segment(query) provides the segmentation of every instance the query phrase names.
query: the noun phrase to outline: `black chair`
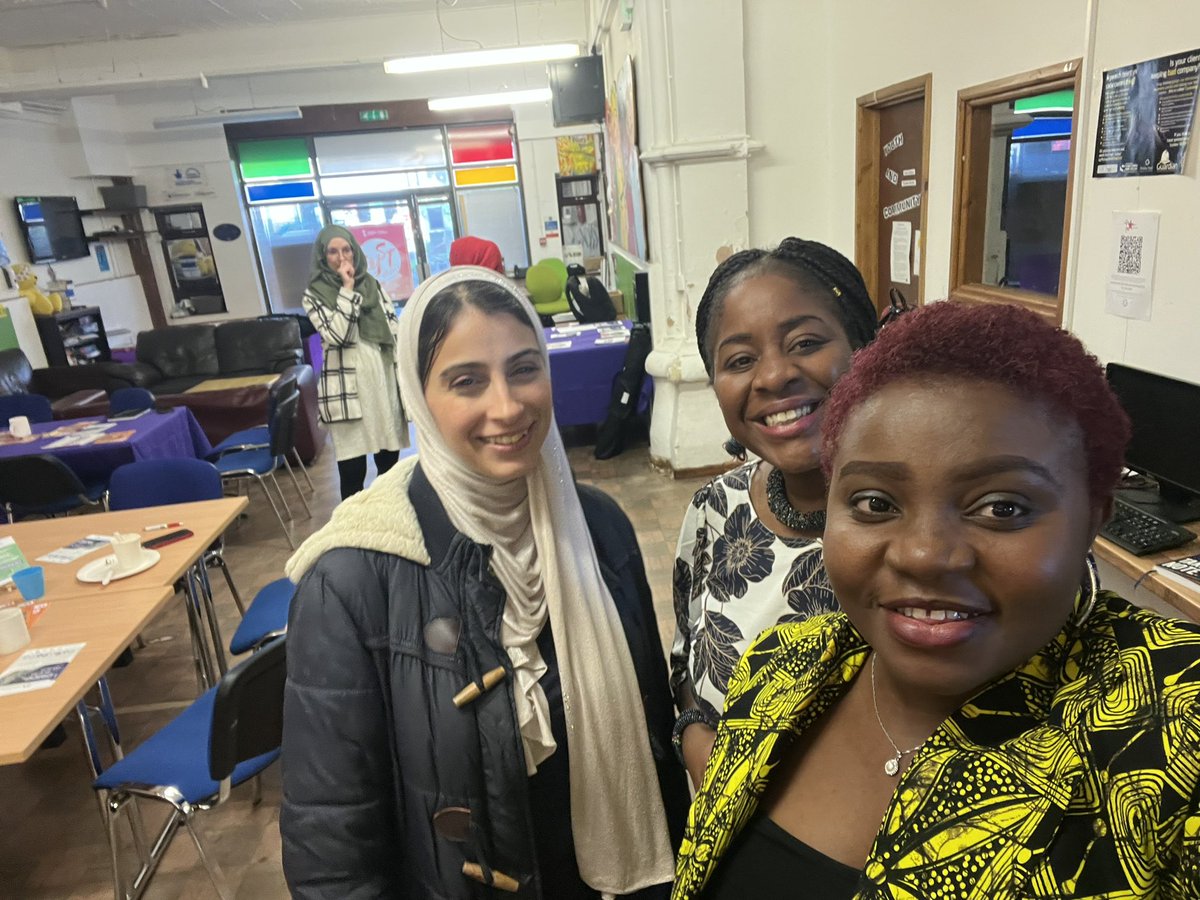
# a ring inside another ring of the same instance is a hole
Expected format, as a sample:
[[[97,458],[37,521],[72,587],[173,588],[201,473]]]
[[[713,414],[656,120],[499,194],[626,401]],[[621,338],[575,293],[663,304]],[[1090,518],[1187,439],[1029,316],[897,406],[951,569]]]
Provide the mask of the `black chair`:
[[[228,671],[216,686],[204,693],[177,717],[125,756],[103,771],[92,785],[99,794],[109,837],[116,897],[141,896],[179,827],[185,827],[220,898],[234,898],[215,859],[209,856],[193,824],[196,811],[212,809],[227,800],[233,788],[258,775],[278,758],[281,741],[286,659],[286,638],[279,638]],[[169,803],[171,811],[147,855],[141,858],[129,892],[125,891],[118,851],[117,821],[121,811],[138,797]]]
[[[7,428],[8,420],[15,416],[26,416],[30,423],[41,423],[53,421],[53,413],[50,399],[40,394],[18,393],[0,396],[0,420]]]
[[[268,447],[270,443],[268,424],[264,424],[240,430],[226,437],[215,446],[208,458],[214,460],[230,452]],[[279,401],[299,391],[295,375],[282,375],[268,388],[267,421],[269,422]],[[312,480],[293,442],[289,454],[285,454],[285,463],[290,455],[304,476],[310,492],[315,490]]]
[[[86,505],[101,506],[107,510],[107,484],[103,482],[86,484],[60,459],[50,454],[32,454],[0,460],[0,500],[10,521],[30,515],[54,516],[67,513]]]

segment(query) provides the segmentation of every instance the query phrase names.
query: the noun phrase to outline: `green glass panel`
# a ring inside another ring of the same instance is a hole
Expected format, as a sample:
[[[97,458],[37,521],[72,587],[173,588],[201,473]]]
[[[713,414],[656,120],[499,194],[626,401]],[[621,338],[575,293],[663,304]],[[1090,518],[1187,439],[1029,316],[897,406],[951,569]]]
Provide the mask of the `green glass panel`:
[[[238,142],[238,153],[242,177],[247,179],[281,178],[312,175],[312,168],[306,139],[301,138],[276,139]]]
[[[1066,89],[1033,96],[1016,99],[1013,104],[1014,112],[1031,114],[1055,112],[1059,113],[1064,112],[1069,113],[1073,110],[1074,98],[1074,90]]]

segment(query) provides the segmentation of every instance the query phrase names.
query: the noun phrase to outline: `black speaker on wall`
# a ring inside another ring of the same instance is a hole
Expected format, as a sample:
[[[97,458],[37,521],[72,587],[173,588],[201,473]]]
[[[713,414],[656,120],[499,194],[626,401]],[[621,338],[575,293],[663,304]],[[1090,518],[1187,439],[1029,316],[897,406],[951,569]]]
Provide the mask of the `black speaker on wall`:
[[[635,272],[634,277],[634,308],[636,315],[636,321],[644,323],[651,323],[650,301],[649,272]]]
[[[548,62],[547,69],[552,96],[552,111],[554,126],[559,127],[603,121],[605,100],[603,58],[599,54],[565,60]]]

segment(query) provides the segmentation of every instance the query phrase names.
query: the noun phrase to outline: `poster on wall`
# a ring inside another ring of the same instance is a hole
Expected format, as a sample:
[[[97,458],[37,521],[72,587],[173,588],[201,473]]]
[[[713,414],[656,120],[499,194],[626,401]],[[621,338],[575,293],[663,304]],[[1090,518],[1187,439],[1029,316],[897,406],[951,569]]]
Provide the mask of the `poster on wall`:
[[[1111,230],[1112,238],[1109,271],[1106,288],[1106,312],[1117,317],[1150,321],[1153,295],[1153,279],[1160,214],[1156,211],[1118,211],[1113,213]]]
[[[368,270],[379,282],[387,293],[394,301],[405,300],[411,295],[414,289],[412,264],[407,246],[407,234],[404,224],[387,224],[383,225],[348,225],[362,249],[367,261]]]
[[[560,136],[556,138],[556,147],[558,162],[558,174],[565,176],[588,175],[596,173],[595,134],[582,135]]]
[[[1197,102],[1197,90],[1200,85],[1200,49],[1161,57],[1104,72],[1093,177],[1144,176],[1178,174],[1182,171]]]
[[[613,243],[638,259],[648,260],[645,216],[637,138],[637,118],[632,59],[627,56],[611,88],[605,110],[605,154],[608,203]]]

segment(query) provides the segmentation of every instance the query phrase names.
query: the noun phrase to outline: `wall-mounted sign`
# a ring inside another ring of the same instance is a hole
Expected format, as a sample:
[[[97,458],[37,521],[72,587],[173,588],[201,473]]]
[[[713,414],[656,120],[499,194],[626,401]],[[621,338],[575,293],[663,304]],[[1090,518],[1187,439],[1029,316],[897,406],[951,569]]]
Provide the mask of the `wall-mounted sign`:
[[[1094,177],[1146,176],[1181,173],[1200,87],[1200,50],[1169,55],[1104,72],[1093,173]]]
[[[220,223],[213,230],[213,235],[216,239],[227,242],[237,240],[242,234],[241,230],[237,225],[230,223]]]
[[[375,109],[359,110],[358,115],[360,122],[368,123],[389,121],[389,110],[380,108],[382,109]]]

